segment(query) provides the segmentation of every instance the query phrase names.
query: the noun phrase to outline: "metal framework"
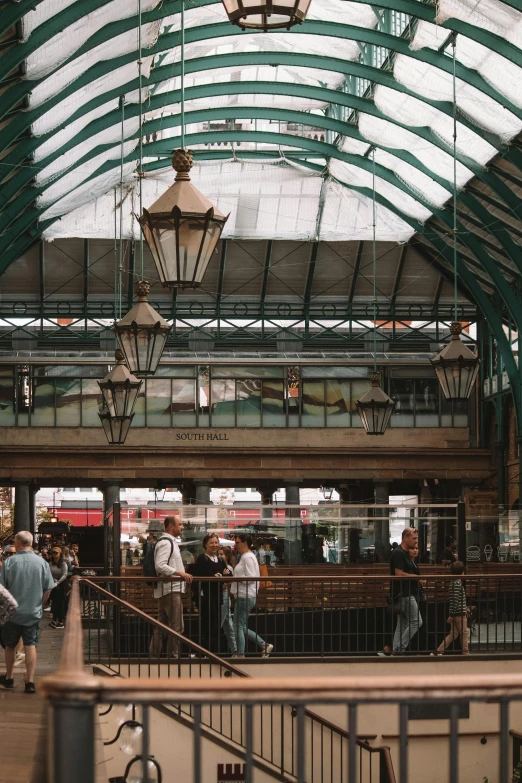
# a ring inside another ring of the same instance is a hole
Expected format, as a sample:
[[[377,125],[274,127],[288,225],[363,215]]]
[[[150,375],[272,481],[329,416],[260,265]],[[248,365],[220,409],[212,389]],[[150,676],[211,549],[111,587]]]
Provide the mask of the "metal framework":
[[[325,107],[322,114],[258,104],[191,109],[185,112],[185,125],[244,119],[291,123],[302,132],[238,131],[234,129],[200,131],[186,135],[199,160],[220,160],[233,157],[244,160],[275,159],[285,147],[285,157],[324,175],[320,203],[328,181],[343,182],[328,171],[331,161],[340,161],[367,173],[371,167],[367,155],[342,152],[342,139],[369,145],[388,154],[390,163],[376,165],[378,178],[426,209],[434,216],[424,224],[391,199],[377,192],[377,202],[418,232],[410,244],[441,277],[432,303],[406,305],[399,297],[409,250],[404,249],[395,270],[391,294],[377,305],[382,333],[401,320],[445,323],[447,306],[440,300],[445,279],[451,279],[452,202],[437,206],[393,168],[404,164],[451,193],[451,183],[427,162],[406,149],[367,139],[359,127],[362,114],[409,132],[442,153],[449,153],[452,146],[428,126],[403,122],[379,109],[376,89],[389,88],[398,100],[415,98],[421,105],[450,119],[453,108],[450,101],[430,99],[394,76],[395,59],[403,57],[451,76],[453,66],[444,49],[452,36],[484,46],[513,66],[522,67],[522,52],[513,42],[480,24],[480,14],[437,22],[437,6],[415,0],[381,0],[373,5],[376,25],[370,28],[312,18],[291,32],[294,50],[216,52],[220,41],[243,33],[223,21],[188,26],[184,34],[186,46],[206,42],[211,50],[208,56],[189,56],[183,64],[186,76],[254,66],[274,66],[339,73],[344,81],[338,88],[259,80],[202,83],[185,89],[185,100],[204,102],[212,97],[233,95],[272,96],[315,100]],[[120,112],[110,102],[141,87],[138,75],[113,86],[107,78],[102,88],[72,109],[62,126],[37,134],[32,133],[33,124],[67,100],[75,101],[83,88],[140,58],[136,44],[110,57],[98,57],[40,104],[32,104],[30,94],[61,71],[124,33],[165,20],[156,38],[143,53],[154,58],[153,67],[141,85],[148,90],[147,109],[151,117],[125,139],[141,142],[162,130],[164,137],[143,144],[145,174],[161,170],[180,138],[163,133],[179,128],[179,89],[159,90],[180,76],[181,64],[168,57],[181,44],[177,21],[180,0],[148,3],[148,10],[124,9],[122,18],[100,26],[79,45],[37,79],[23,78],[25,61],[77,23],[109,5],[108,0],[77,0],[44,20],[22,41],[20,33],[25,16],[42,5],[38,0],[0,2],[0,204],[0,276],[58,219],[47,219],[38,201],[50,183],[35,181],[39,171],[65,158],[82,143],[120,124]],[[463,299],[463,318],[473,321],[479,308],[497,345],[515,402],[519,433],[522,437],[522,400],[520,375],[504,325],[508,322],[521,330],[522,223],[521,219],[522,149],[519,138],[508,145],[505,137],[482,127],[481,121],[459,109],[459,125],[487,141],[498,155],[484,167],[461,149],[457,160],[474,175],[458,198],[459,285]],[[222,244],[216,290],[210,300],[191,301],[181,295],[157,302],[161,313],[176,320],[172,341],[196,331],[213,339],[243,339],[256,333],[256,319],[263,319],[259,339],[290,332],[312,342],[364,339],[368,305],[356,297],[357,285],[364,268],[362,241],[359,245],[346,287],[344,303],[316,290],[319,242],[311,244],[301,292],[282,305],[267,294],[275,274],[271,240],[259,271],[259,294],[256,301],[239,302],[226,293],[227,245]],[[54,336],[67,334],[72,341],[98,339],[112,315],[112,302],[94,296],[89,282],[94,271],[87,242],[81,271],[83,283],[81,300],[60,302],[47,295],[44,283],[46,260],[42,250],[39,260],[40,279],[38,296],[17,302],[1,299],[2,341],[11,339],[16,330],[49,335],[49,319],[70,317],[73,324],[57,327]],[[484,100],[522,122],[522,109],[479,71],[457,61],[457,80]],[[356,42],[361,52],[357,60],[313,53],[300,45],[304,34]],[[107,141],[55,172],[51,184],[57,184],[115,146]],[[446,32],[439,48],[410,46],[419,23],[436,24]],[[41,157],[39,150],[56,132],[78,120],[79,128],[52,152]],[[91,168],[83,184],[116,171],[122,162],[115,158]],[[128,263],[127,304],[132,302],[133,249],[131,244]],[[325,142],[305,137],[304,130],[311,127],[325,130]],[[499,6],[522,13],[522,0],[499,1]],[[125,110],[128,121],[139,116],[140,106],[130,103]],[[210,6],[217,0],[192,0],[190,11]],[[264,145],[262,150],[238,149],[239,142]],[[367,187],[343,183],[364,196],[372,196]],[[136,150],[125,156],[124,162],[133,165],[139,156]],[[93,111],[97,119],[81,123]],[[161,121],[152,115],[163,108]],[[220,142],[221,150],[207,146]],[[64,191],[74,192],[74,182]]]

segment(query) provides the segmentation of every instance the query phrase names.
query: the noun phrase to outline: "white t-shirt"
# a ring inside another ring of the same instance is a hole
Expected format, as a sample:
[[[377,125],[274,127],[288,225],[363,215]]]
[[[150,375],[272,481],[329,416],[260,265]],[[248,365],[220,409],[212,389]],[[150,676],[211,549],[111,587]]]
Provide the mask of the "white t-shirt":
[[[254,554],[250,551],[242,555],[239,562],[236,566],[234,572],[234,577],[256,578],[260,576],[259,565]],[[259,587],[259,582],[250,582],[245,583],[237,582],[232,583],[231,590],[232,595],[238,598],[256,598]]]
[[[157,576],[172,576],[176,571],[185,573],[185,569],[178,544],[173,536],[165,532],[157,542],[154,553],[155,567]],[[160,598],[167,593],[172,592],[185,592],[185,581],[175,581],[171,582],[159,582],[155,583],[154,598]]]

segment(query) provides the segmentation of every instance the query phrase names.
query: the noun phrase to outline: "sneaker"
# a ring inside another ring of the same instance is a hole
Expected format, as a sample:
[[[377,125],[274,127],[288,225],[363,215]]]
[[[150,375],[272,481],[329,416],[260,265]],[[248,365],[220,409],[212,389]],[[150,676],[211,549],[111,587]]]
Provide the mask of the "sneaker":
[[[8,689],[13,689],[14,687],[14,678],[7,678],[6,674],[2,674],[1,676],[0,674],[0,685],[5,688]]]
[[[49,627],[56,629],[57,628],[57,624],[55,620],[53,620],[49,623]]]
[[[45,612],[50,612],[51,610],[50,606],[45,608],[42,610]]]
[[[64,627],[65,627],[63,622],[57,622],[54,627],[57,629],[64,629]]]
[[[432,657],[437,657],[442,656],[445,654],[442,652],[438,652],[438,651],[434,653],[430,653],[431,658]]]
[[[266,658],[271,654],[274,648],[274,644],[265,644],[263,648],[262,649],[262,653],[261,657]]]
[[[22,665],[25,661],[25,653],[19,652],[17,652],[15,656],[15,660],[14,665],[16,667]]]
[[[36,690],[34,682],[26,681],[25,683],[25,687],[24,692],[28,694],[32,694],[36,693]]]

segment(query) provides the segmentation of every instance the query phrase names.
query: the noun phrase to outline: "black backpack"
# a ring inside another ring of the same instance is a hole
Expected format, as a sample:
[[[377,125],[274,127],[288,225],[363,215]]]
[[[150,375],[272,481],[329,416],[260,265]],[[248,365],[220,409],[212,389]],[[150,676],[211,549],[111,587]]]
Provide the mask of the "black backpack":
[[[143,565],[143,575],[147,577],[157,577],[155,565],[155,546],[157,545],[150,542],[146,542],[145,547]],[[169,540],[171,545],[171,551],[169,557],[169,562],[173,552],[173,543],[172,539],[163,536],[158,539],[157,543],[162,540]],[[148,586],[156,587],[156,582],[147,582]]]

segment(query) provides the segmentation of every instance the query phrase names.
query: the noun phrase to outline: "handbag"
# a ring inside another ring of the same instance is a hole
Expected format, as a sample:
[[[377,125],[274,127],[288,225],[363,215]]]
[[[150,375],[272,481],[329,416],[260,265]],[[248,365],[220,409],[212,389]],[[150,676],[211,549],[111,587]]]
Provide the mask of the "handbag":
[[[266,564],[260,564],[259,567],[260,577],[268,577],[268,568]],[[270,587],[274,584],[268,580],[262,580],[259,585],[259,589],[265,589]]]
[[[400,595],[394,602],[389,594],[386,599],[387,603],[387,608],[386,606],[388,612],[392,617],[397,615],[401,613],[401,608]]]
[[[18,608],[18,603],[9,591],[4,586],[0,585],[0,626],[5,625],[8,621],[16,612]]]

